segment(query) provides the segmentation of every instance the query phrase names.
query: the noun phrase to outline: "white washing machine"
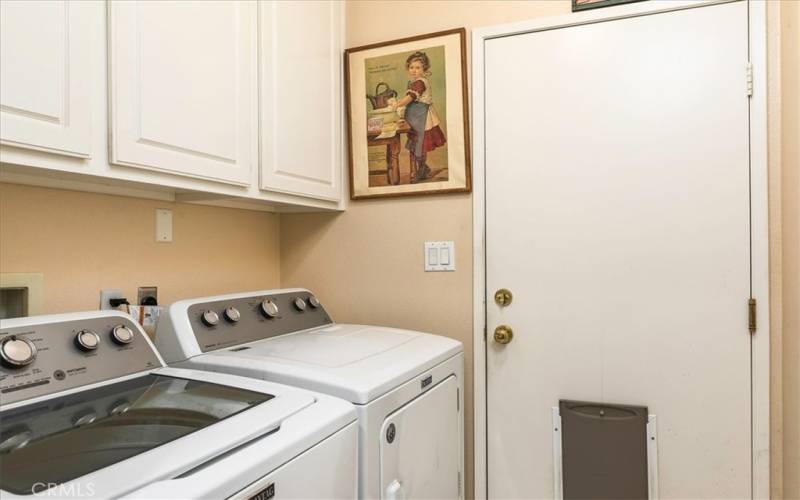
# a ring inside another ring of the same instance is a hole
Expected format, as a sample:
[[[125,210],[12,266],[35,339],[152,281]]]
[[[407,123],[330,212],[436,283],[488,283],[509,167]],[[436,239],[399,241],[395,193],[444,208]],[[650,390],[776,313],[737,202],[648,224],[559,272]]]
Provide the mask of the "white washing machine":
[[[239,498],[266,500],[272,498],[355,498],[357,494],[357,469],[350,464],[357,458],[357,421],[353,405],[337,398],[251,378],[187,369],[167,368],[140,327],[124,313],[104,311],[3,320],[0,325],[0,499],[85,497],[98,498],[182,499]]]
[[[461,343],[450,338],[400,329],[334,323],[316,298],[306,289],[283,289],[186,300],[172,304],[156,335],[156,344],[168,362],[180,366],[249,376],[321,392],[348,400],[356,405],[359,422],[359,497],[364,498],[423,498],[454,499],[463,497],[463,352]]]

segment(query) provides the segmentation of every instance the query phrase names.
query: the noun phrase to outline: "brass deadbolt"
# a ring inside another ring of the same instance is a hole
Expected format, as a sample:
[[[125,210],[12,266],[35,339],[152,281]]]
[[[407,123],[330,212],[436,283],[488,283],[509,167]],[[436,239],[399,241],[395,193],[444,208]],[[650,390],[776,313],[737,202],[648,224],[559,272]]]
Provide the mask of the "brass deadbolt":
[[[501,288],[495,292],[494,297],[495,302],[500,306],[503,307],[510,305],[513,299],[513,295],[511,291],[505,288]]]
[[[494,339],[497,343],[502,344],[507,344],[511,342],[513,338],[513,331],[511,327],[506,325],[500,325],[495,329],[494,334]]]

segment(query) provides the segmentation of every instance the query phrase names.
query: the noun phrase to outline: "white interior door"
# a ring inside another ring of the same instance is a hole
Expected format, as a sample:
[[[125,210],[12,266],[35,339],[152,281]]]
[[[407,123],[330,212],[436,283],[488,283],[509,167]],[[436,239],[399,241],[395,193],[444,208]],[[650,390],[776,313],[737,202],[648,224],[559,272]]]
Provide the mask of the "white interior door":
[[[554,475],[552,409],[562,399],[647,406],[658,422],[658,488],[663,498],[742,498],[751,496],[751,383],[747,301],[750,295],[748,116],[746,69],[748,60],[747,3],[734,2],[491,39],[485,42],[485,82],[488,490],[490,498],[554,498]],[[504,346],[492,340],[494,328],[502,324],[512,326],[514,339]],[[495,304],[494,291],[509,288],[515,297],[507,308]]]
[[[115,1],[108,4],[110,25],[109,50],[110,57],[111,161],[118,164],[243,185],[250,185],[252,168],[257,158],[257,102],[255,45],[256,41],[256,3],[244,1]]]
[[[90,46],[91,34],[86,25],[101,21],[93,17],[89,1],[2,1],[0,5],[0,143],[78,157],[89,158],[91,151],[91,76]]]

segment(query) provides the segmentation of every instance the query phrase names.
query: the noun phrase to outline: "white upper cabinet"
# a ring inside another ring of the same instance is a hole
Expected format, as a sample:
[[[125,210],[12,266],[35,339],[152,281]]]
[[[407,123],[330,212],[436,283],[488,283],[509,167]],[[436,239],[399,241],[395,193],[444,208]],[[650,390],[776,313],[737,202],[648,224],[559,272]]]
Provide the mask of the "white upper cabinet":
[[[3,144],[84,158],[89,158],[91,151],[91,128],[90,33],[86,26],[92,19],[88,2],[46,1],[28,2],[3,0],[0,4],[0,140]]]
[[[260,187],[265,190],[275,191],[334,201],[341,199],[342,165],[342,75],[343,6],[341,1],[300,1],[259,1],[260,116]]]
[[[109,17],[110,126],[111,130],[110,158],[112,163],[234,184],[248,185],[252,183],[252,170],[257,161],[256,4],[248,1],[115,1],[108,3]]]

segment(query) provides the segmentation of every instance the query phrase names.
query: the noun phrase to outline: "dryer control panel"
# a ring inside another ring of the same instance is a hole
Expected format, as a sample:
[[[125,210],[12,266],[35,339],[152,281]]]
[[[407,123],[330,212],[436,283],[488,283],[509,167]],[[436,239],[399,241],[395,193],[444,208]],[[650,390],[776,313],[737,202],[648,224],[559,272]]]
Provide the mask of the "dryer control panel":
[[[276,336],[326,325],[334,323],[318,299],[311,293],[307,291],[276,292],[235,298],[204,299],[187,307],[190,324],[202,352],[217,350]]]
[[[129,316],[120,314],[100,314],[92,312],[82,316],[78,314],[59,315],[57,321],[53,321],[54,316],[47,316],[4,320],[0,324],[0,403],[8,404],[122,376],[161,367],[161,362],[143,331]]]

